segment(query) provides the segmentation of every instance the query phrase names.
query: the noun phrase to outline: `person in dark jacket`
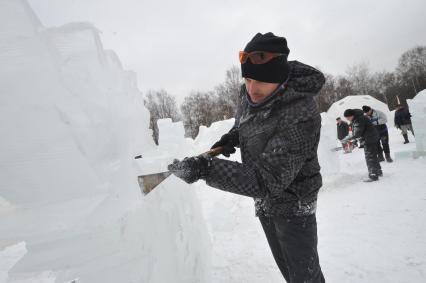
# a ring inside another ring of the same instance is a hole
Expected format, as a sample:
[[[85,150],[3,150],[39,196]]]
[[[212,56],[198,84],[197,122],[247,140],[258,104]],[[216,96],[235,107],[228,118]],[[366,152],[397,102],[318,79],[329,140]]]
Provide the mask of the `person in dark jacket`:
[[[388,130],[386,123],[387,123],[387,119],[386,115],[382,112],[376,109],[372,109],[370,106],[364,105],[362,109],[364,113],[370,120],[375,127],[379,135],[379,139],[377,143],[378,151],[378,158],[380,163],[385,160],[388,162],[393,162],[393,161],[390,155],[389,137]],[[383,151],[386,154],[383,157]]]
[[[397,105],[397,110],[395,111],[394,122],[396,127],[401,130],[402,134],[404,138],[404,144],[410,143],[409,142],[408,135],[408,130],[410,130],[414,137],[414,132],[412,126],[411,119],[411,115],[409,111],[402,105]]]
[[[339,117],[337,119],[336,117],[337,133],[337,137],[340,142],[341,142],[342,146],[343,149],[345,153],[350,153],[352,150],[353,146],[351,142],[342,142],[342,141],[349,133],[349,125]]]
[[[339,141],[340,141],[346,137],[349,133],[349,125],[339,117],[336,119],[337,129],[337,137]]]
[[[377,146],[377,142],[379,139],[379,135],[376,129],[368,117],[365,116],[362,110],[358,109],[347,109],[344,113],[345,118],[349,120],[352,126],[352,136],[348,136],[343,140],[349,140],[362,138],[364,141],[364,150],[366,162],[368,170],[368,179],[365,181],[376,181],[380,178],[378,177],[383,175],[379,160],[377,154],[378,150]]]
[[[223,147],[223,155],[235,153],[235,147],[240,147],[242,163],[204,155],[186,158],[169,165],[169,169],[176,175],[189,183],[203,178],[209,186],[226,191],[254,198],[256,211],[263,228],[274,258],[286,282],[325,282],[320,266],[317,248],[317,239],[316,209],[318,191],[323,184],[317,154],[317,150],[320,136],[321,118],[313,97],[319,92],[325,81],[324,75],[314,68],[296,61],[286,61],[289,53],[286,39],[270,33],[263,34],[257,33],[240,54],[241,71],[246,84],[242,87],[234,127],[212,146]]]

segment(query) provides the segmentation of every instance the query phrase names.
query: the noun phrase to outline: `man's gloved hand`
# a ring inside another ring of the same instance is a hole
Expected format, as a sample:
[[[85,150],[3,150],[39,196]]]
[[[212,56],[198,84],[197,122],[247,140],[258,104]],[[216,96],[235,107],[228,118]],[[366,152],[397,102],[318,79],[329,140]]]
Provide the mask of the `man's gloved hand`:
[[[201,155],[199,156],[191,157],[187,157],[180,161],[175,159],[173,163],[168,165],[168,170],[178,177],[185,181],[186,183],[190,184],[195,182],[201,178],[206,176],[208,172],[208,169],[210,165],[210,159],[207,157]]]
[[[211,149],[219,147],[223,148],[222,154],[226,157],[230,157],[230,155],[236,152],[236,151],[235,147],[238,145],[239,141],[238,136],[238,132],[236,131],[232,131],[222,136],[221,139],[212,146]]]

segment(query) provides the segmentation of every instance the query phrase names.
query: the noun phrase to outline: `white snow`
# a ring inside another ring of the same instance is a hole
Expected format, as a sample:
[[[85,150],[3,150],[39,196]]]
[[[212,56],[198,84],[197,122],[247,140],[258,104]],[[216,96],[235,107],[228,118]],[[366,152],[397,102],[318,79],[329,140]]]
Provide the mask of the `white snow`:
[[[321,117],[322,121],[320,142],[318,148],[318,156],[321,168],[322,175],[331,176],[340,172],[340,167],[337,155],[330,149],[334,147],[341,146],[341,143],[337,140],[336,125],[336,120],[331,116],[325,113],[321,113]]]
[[[5,247],[3,250],[0,250],[0,282],[4,282],[7,280],[8,276],[8,271],[25,255],[27,251],[25,247],[25,244],[26,243],[22,242],[17,244]]]
[[[426,170],[426,161],[423,157],[416,160],[410,158],[398,159],[392,164],[382,163],[384,177],[377,183],[363,183],[362,179],[366,177],[367,172],[362,149],[356,149],[350,154],[329,151],[336,143],[327,144],[323,141],[334,141],[336,128],[333,122],[330,131],[327,124],[323,125],[319,156],[329,156],[320,163],[339,168],[330,174],[324,172],[324,185],[320,192],[317,212],[320,260],[327,282],[426,282],[426,227],[423,220],[426,216],[426,180],[423,175]],[[252,199],[231,194],[207,187],[202,181],[193,185],[200,198],[213,243],[212,259],[213,267],[211,282],[284,282],[272,257],[260,224],[254,216],[254,205]],[[391,126],[390,130],[391,152],[414,151],[415,143],[404,145],[399,132]],[[213,136],[227,131],[228,126],[219,129],[219,122]],[[323,135],[332,134],[333,138]]]
[[[165,171],[171,160],[204,152],[234,125],[234,119],[213,123],[209,128],[203,126],[195,140],[185,138],[182,122],[173,123],[168,119],[158,121],[160,145],[154,146],[149,128],[149,114],[143,105],[133,72],[124,70],[116,54],[103,48],[97,28],[87,23],[74,23],[54,28],[44,28],[24,0],[0,0],[0,187],[0,282],[138,282],[227,283],[284,282],[273,259],[258,219],[254,217],[254,200],[207,187],[203,181],[188,185],[172,175],[146,197],[142,197],[136,179],[137,175]],[[320,259],[327,282],[426,282],[426,227],[423,223],[426,216],[426,158],[413,159],[404,152],[414,152],[416,143],[404,145],[399,132],[389,123],[392,154],[396,157],[393,164],[383,164],[384,177],[378,182],[366,184],[361,181],[367,172],[362,150],[356,148],[350,155],[331,151],[336,145],[335,118],[348,108],[358,108],[369,105],[386,113],[390,122],[393,117],[384,104],[368,96],[346,97],[334,104],[327,113],[322,113],[323,122],[319,154],[324,180],[317,209]],[[425,128],[422,114],[426,106],[423,94],[410,102],[416,132],[424,132]],[[230,159],[241,160],[238,151]],[[140,154],[144,157],[135,161],[134,156]]]

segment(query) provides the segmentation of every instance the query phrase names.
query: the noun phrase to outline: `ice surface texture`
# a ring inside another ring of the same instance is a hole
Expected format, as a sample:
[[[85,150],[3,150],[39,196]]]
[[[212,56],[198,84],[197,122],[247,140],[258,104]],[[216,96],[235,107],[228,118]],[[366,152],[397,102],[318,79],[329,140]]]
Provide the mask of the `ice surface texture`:
[[[77,278],[82,282],[201,282],[205,276],[208,260],[208,237],[193,190],[176,178],[169,178],[157,192],[143,199],[137,181],[137,175],[141,172],[133,157],[156,149],[149,128],[149,114],[143,105],[142,94],[137,90],[134,72],[124,70],[114,52],[104,49],[97,29],[86,23],[73,23],[61,27],[48,29],[42,26],[26,1],[0,0],[0,245],[0,251],[24,241],[28,252],[11,267],[0,266],[0,270],[6,270],[10,281],[34,279],[45,271],[55,277],[57,282],[68,282]]]

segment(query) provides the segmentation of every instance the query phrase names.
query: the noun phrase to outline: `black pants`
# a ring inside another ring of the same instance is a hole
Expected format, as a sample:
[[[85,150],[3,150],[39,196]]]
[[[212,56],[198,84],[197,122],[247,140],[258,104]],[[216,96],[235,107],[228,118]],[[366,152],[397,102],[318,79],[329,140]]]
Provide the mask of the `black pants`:
[[[379,125],[375,126],[377,131],[378,131],[380,138],[377,143],[378,153],[379,155],[383,155],[383,151],[385,154],[385,155],[389,155],[390,153],[389,141],[389,137],[388,130],[386,125]]]
[[[371,143],[365,143],[364,148],[365,158],[368,170],[369,175],[374,174],[378,175],[382,172],[381,168],[380,163],[377,156],[378,152],[377,144]]]
[[[317,249],[317,227],[315,214],[305,217],[299,217],[285,218],[280,216],[272,217],[261,216],[259,218],[268,241],[269,245],[275,260],[283,276],[288,283],[300,283],[304,282],[315,283],[321,283],[325,282],[319,263],[319,259]]]

